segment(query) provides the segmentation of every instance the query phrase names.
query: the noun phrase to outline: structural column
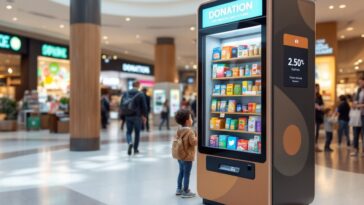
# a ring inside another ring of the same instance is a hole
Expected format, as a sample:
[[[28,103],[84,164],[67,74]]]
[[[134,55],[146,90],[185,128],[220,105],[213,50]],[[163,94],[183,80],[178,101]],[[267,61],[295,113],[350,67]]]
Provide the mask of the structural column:
[[[70,131],[71,135],[70,144],[71,151],[89,151],[98,150],[100,146],[100,92],[99,81],[101,62],[101,39],[100,35],[101,9],[100,0],[71,0],[71,23],[70,47],[71,73],[71,85],[70,112],[71,116],[70,121]]]
[[[176,58],[176,54],[175,50],[176,50],[174,42],[174,39],[169,37],[160,37],[162,38],[157,38],[157,43],[155,47],[155,79],[156,83],[163,82],[167,82],[176,83],[178,79],[177,77]]]

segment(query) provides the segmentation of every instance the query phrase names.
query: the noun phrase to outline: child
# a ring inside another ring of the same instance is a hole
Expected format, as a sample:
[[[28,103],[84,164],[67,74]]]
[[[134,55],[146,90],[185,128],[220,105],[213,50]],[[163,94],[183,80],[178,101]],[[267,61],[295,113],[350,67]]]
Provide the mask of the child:
[[[176,114],[175,119],[178,124],[182,126],[177,132],[176,137],[174,141],[172,150],[174,158],[178,160],[179,166],[179,173],[177,183],[177,188],[176,195],[185,198],[191,198],[197,196],[189,190],[189,180],[193,162],[195,157],[195,148],[197,144],[197,137],[196,133],[192,128],[193,120],[191,111],[184,109],[180,109]],[[181,185],[183,180],[183,186]]]
[[[330,109],[328,108],[324,110],[324,125],[326,136],[325,148],[325,152],[333,152],[333,151],[330,147],[332,141],[333,135],[333,127],[337,120],[336,119],[333,115]]]

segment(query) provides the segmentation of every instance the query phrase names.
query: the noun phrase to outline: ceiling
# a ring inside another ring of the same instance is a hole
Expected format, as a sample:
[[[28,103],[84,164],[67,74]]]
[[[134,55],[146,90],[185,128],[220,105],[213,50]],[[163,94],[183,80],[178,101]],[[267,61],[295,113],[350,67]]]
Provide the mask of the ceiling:
[[[196,64],[196,30],[191,31],[191,27],[196,27],[196,13],[198,5],[206,0],[102,0],[102,22],[103,48],[111,50],[131,56],[137,56],[146,60],[152,62],[154,58],[154,46],[157,37],[174,37],[176,42],[177,52],[177,63],[179,67],[185,67],[187,64],[190,69]],[[69,38],[69,0],[0,0],[0,25],[35,33],[46,35],[66,40]],[[317,0],[317,22],[338,21],[338,37],[345,35],[345,39],[359,37],[364,33],[364,0]],[[345,4],[346,8],[342,9],[338,8],[340,4]],[[13,6],[10,10],[5,7],[9,4]],[[352,31],[347,30],[348,27],[353,27]],[[335,9],[328,9],[332,4]],[[126,21],[128,17],[131,21]]]

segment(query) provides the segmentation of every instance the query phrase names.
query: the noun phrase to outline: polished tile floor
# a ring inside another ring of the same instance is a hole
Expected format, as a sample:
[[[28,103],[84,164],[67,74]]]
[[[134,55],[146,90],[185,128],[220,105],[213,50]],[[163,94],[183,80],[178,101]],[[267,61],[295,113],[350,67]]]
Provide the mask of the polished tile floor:
[[[177,168],[177,164],[170,156],[170,140],[173,136],[173,131],[153,131],[149,134],[143,133],[140,155],[130,157],[126,155],[126,147],[122,133],[118,130],[117,125],[113,125],[110,129],[102,132],[102,147],[100,151],[92,152],[68,152],[68,135],[52,135],[45,131],[35,132],[0,133],[0,204],[23,205],[43,204],[48,205],[66,205],[70,204],[87,205],[109,204],[113,205],[128,204],[132,205],[147,204],[174,205],[201,205],[201,198],[187,199],[182,199],[174,196]],[[364,198],[364,175],[363,158],[351,158],[345,154],[345,160],[353,169],[339,169],[339,166],[331,166],[342,156],[338,151],[331,154],[318,153],[317,157],[321,161],[316,167],[316,197],[313,205],[362,205]],[[191,188],[196,191],[196,171],[194,167],[191,179]],[[332,162],[326,162],[328,158]]]

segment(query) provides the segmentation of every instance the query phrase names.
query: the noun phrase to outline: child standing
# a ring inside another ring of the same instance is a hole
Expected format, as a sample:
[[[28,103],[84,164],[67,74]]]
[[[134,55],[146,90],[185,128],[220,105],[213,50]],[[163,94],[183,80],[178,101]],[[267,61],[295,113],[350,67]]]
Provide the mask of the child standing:
[[[191,111],[184,109],[180,109],[176,114],[175,119],[178,124],[182,126],[177,132],[175,139],[173,143],[172,153],[174,158],[178,160],[179,168],[179,173],[177,181],[177,188],[176,195],[185,198],[191,198],[197,195],[193,193],[189,190],[189,183],[192,166],[192,164],[195,158],[195,152],[196,154],[195,148],[197,144],[197,136],[195,131],[191,128],[193,123],[193,119]]]
[[[333,114],[329,108],[328,108],[324,110],[324,125],[326,136],[325,148],[325,152],[333,152],[333,149],[330,148],[333,137],[334,124],[335,124],[337,120],[336,119],[333,115]]]

